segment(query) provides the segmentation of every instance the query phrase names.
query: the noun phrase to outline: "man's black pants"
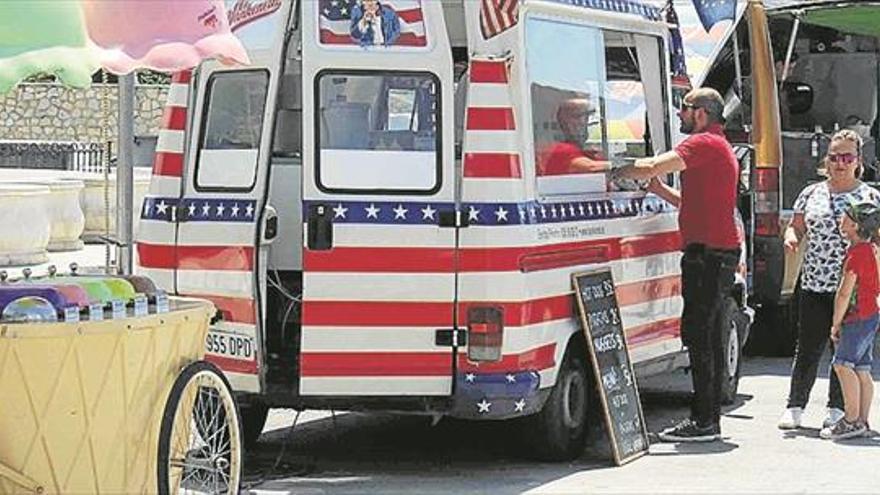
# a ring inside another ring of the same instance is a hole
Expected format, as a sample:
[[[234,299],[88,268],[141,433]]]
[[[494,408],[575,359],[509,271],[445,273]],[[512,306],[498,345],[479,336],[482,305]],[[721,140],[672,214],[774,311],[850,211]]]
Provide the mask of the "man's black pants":
[[[787,407],[806,407],[810,393],[816,379],[819,365],[827,345],[831,345],[830,334],[835,294],[830,292],[815,292],[804,290],[800,291],[799,309],[799,320],[797,344],[791,375],[791,381]],[[837,408],[842,410],[844,406],[840,384],[837,375],[832,371],[830,375],[829,395],[827,406]]]
[[[681,261],[682,283],[682,293],[684,301],[681,330],[682,339],[689,351],[694,392],[692,407],[692,418],[701,427],[718,425],[720,420],[722,382],[726,379],[724,352],[726,342],[722,342],[724,305],[726,297],[732,293],[735,272],[739,259],[739,250],[721,250],[708,248],[700,244],[688,244]]]

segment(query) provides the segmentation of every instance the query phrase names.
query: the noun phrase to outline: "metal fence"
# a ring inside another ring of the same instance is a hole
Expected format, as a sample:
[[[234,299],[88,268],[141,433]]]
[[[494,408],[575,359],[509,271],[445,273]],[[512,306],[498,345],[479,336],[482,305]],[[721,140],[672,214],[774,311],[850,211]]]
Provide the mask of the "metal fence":
[[[0,140],[0,168],[22,168],[68,170],[102,173],[104,169],[104,153],[108,153],[108,144],[96,143],[36,141],[6,141]]]

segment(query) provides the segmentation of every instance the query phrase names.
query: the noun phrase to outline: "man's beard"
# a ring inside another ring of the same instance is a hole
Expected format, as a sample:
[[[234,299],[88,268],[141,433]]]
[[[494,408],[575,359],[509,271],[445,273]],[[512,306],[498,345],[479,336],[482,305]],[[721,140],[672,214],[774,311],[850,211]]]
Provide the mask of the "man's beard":
[[[680,123],[680,132],[684,133],[685,134],[690,134],[692,133],[694,129],[694,125],[695,125],[693,121],[689,121],[682,119]]]

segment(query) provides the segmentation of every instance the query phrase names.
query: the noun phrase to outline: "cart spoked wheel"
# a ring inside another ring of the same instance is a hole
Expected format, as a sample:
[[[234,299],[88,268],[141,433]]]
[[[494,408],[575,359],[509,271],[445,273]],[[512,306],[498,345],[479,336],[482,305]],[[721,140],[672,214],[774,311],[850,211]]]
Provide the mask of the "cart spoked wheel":
[[[216,366],[204,361],[197,361],[187,366],[175,380],[165,407],[160,430],[158,454],[158,494],[206,493],[217,494],[237,494],[239,490],[241,463],[241,425],[234,398],[227,380]]]

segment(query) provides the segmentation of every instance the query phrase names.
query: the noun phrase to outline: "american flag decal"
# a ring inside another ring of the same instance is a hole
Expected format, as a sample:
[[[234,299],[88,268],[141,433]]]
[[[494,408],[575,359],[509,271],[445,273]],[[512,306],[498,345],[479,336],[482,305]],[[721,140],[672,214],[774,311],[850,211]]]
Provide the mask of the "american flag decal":
[[[483,36],[487,40],[503,32],[517,24],[519,11],[519,0],[481,0],[480,19],[481,29]]]
[[[361,0],[320,0],[320,17],[319,22],[321,43],[333,45],[357,45],[361,42],[352,36],[352,11],[360,11]],[[421,0],[380,0],[380,6],[393,12],[399,20],[399,34],[393,42],[387,44],[397,46],[423,47],[427,45],[427,40],[422,9]]]

